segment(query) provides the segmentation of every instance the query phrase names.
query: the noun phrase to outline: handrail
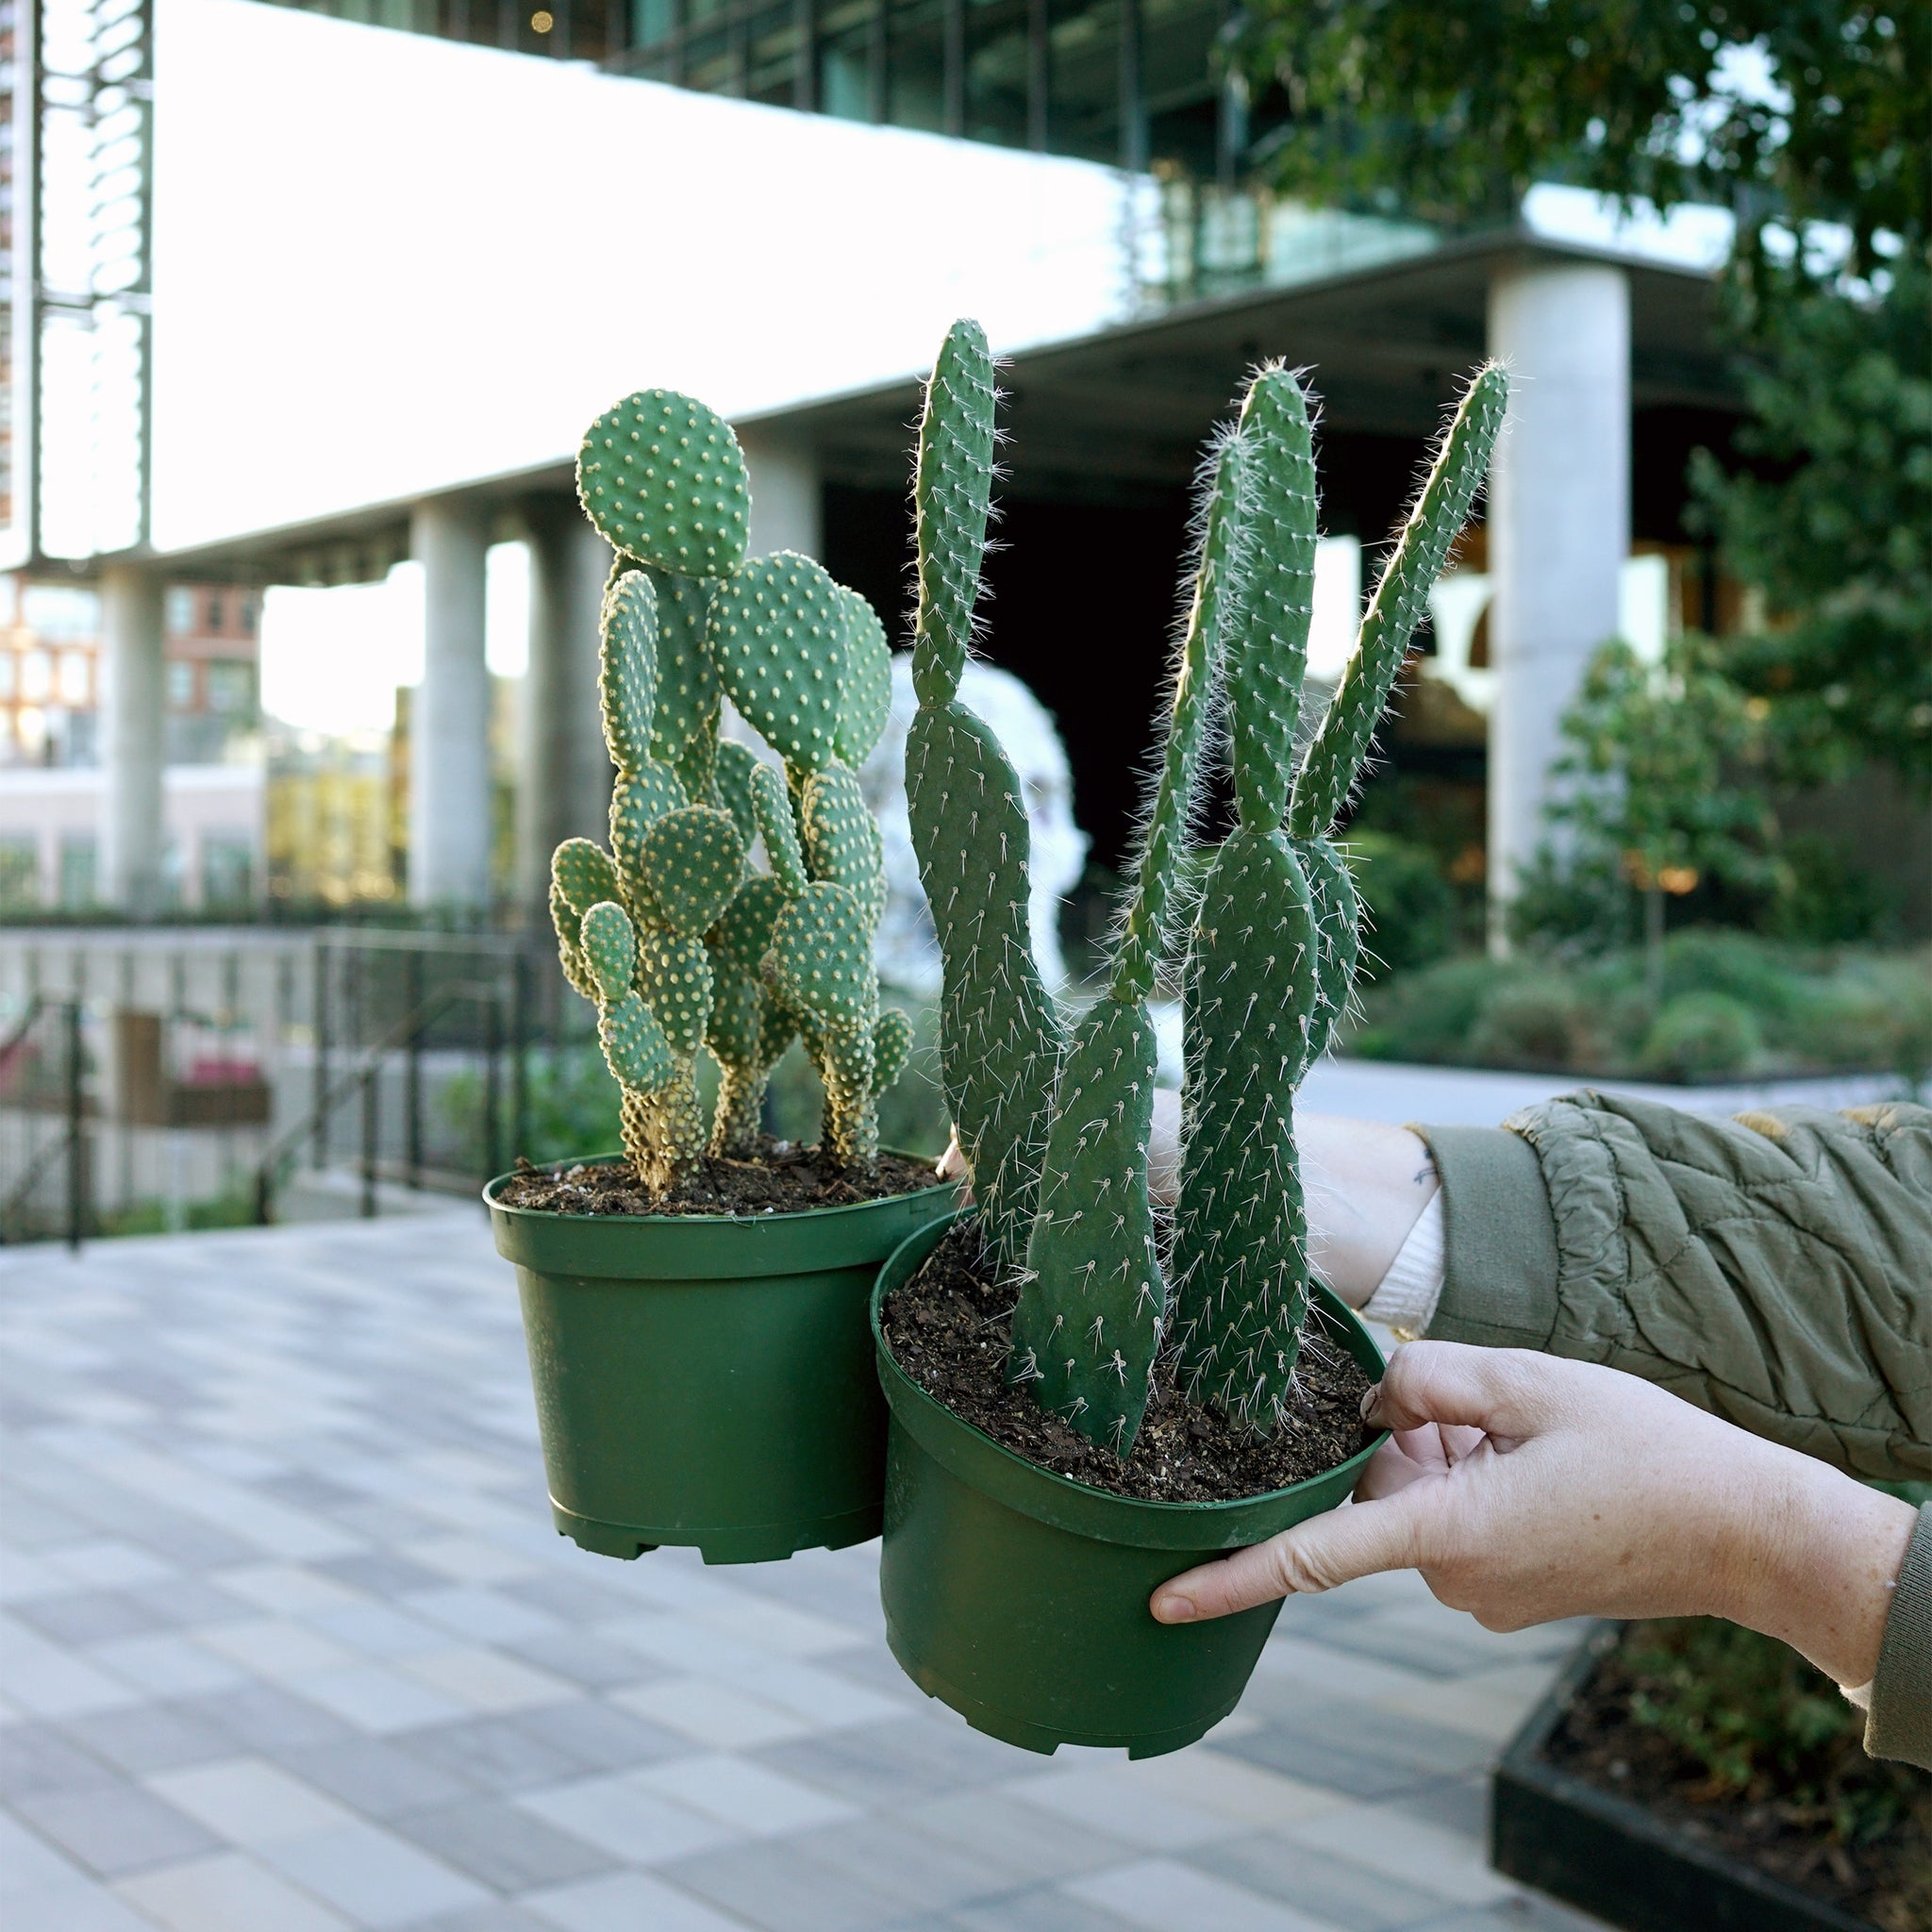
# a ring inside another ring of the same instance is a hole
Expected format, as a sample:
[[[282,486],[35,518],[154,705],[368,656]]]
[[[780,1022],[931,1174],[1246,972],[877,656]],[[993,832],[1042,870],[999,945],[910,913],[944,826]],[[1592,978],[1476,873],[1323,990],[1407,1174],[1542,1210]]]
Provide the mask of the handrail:
[[[419,1038],[441,1015],[466,999],[485,1008],[491,1041],[491,1080],[494,1079],[494,1053],[503,996],[501,984],[467,980],[441,989],[410,1010],[374,1043],[360,1050],[357,1062],[324,1087],[310,1111],[275,1139],[258,1165],[256,1183],[257,1222],[265,1225],[271,1222],[278,1174],[290,1163],[302,1141],[319,1135],[341,1104],[358,1090],[362,1097],[363,1184],[362,1214],[374,1219],[375,1204],[378,1080],[387,1055]],[[494,1107],[491,1108],[491,1132],[493,1139]]]

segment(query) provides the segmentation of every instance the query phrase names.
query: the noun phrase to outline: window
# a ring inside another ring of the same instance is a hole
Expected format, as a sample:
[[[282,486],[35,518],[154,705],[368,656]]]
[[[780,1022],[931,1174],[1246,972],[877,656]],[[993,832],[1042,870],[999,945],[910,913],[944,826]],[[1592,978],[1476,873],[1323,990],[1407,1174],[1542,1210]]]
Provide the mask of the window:
[[[0,649],[0,699],[9,699],[15,696],[18,689],[18,659],[15,654],[8,650]]]
[[[194,663],[191,660],[175,659],[168,662],[166,669],[166,692],[168,707],[177,710],[192,709],[195,692]]]
[[[37,841],[31,833],[0,833],[0,910],[16,911],[36,908],[40,902],[39,856]]]
[[[23,622],[40,637],[54,640],[98,638],[100,630],[99,596],[92,591],[72,586],[41,584],[27,586],[21,600]]]
[[[247,907],[253,900],[254,858],[251,841],[245,832],[208,833],[201,841],[201,892],[203,905],[210,909],[240,908]]]
[[[254,708],[255,676],[253,665],[243,660],[220,660],[208,663],[207,670],[208,709],[221,715],[233,717],[249,713]]]
[[[212,594],[208,599],[206,608],[206,629],[210,634],[219,634],[223,628],[224,609],[224,599],[218,594]]]
[[[43,650],[34,650],[25,654],[21,663],[21,695],[31,703],[44,703],[51,695],[53,677],[53,663],[49,653]]]
[[[170,634],[183,635],[192,629],[193,609],[192,592],[178,587],[168,590],[165,604],[165,627]]]
[[[94,904],[96,894],[96,841],[92,833],[70,833],[62,835],[58,861],[58,895],[60,908],[68,910],[83,909]]]
[[[61,704],[79,708],[88,703],[91,690],[91,660],[86,653],[72,650],[61,653],[58,665],[58,691]]]

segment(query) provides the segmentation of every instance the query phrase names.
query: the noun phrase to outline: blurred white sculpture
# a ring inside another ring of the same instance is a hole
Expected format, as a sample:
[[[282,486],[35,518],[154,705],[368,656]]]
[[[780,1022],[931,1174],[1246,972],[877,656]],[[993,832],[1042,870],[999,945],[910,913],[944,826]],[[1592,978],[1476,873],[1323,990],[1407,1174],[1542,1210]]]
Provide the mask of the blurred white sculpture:
[[[1081,875],[1090,841],[1074,819],[1070,766],[1053,718],[1019,677],[974,659],[965,668],[958,697],[991,727],[1012,762],[1023,788],[1030,827],[1030,917],[1036,960],[1046,985],[1057,991],[1068,977],[1058,929],[1061,902]],[[881,829],[889,900],[877,937],[876,963],[882,981],[913,993],[936,994],[941,982],[940,957],[912,845],[905,790],[905,744],[915,706],[908,656],[894,657],[891,714],[886,731],[860,772],[861,784]]]

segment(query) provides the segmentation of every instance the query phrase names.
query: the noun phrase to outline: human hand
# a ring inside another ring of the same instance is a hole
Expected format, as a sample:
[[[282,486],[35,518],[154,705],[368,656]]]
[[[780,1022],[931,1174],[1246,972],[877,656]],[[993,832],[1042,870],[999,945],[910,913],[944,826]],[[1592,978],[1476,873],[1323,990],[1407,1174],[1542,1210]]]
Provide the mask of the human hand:
[[[1291,1593],[1320,1591],[1370,1573],[1414,1567],[1441,1601],[1500,1631],[1568,1616],[1720,1615],[1790,1643],[1842,1685],[1873,1677],[1893,1585],[1917,1518],[1908,1505],[1870,1490],[1813,1459],[1758,1440],[1637,1378],[1606,1368],[1524,1352],[1424,1341],[1398,1350],[1367,1412],[1393,1432],[1365,1471],[1354,1503],[1160,1586],[1150,1606],[1162,1623],[1220,1616]]]

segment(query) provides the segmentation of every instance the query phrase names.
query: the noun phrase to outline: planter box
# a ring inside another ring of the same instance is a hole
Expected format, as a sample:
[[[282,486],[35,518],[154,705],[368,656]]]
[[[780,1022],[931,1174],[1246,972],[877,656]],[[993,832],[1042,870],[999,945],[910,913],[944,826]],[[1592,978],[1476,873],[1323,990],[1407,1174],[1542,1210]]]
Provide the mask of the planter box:
[[[1607,1622],[1593,1630],[1509,1745],[1492,1777],[1491,1861],[1499,1872],[1630,1932],[1874,1932],[1873,1923],[1798,1890],[1683,1833],[1672,1821],[1550,1763],[1542,1754],[1573,1698],[1615,1641],[1622,1625]]]

